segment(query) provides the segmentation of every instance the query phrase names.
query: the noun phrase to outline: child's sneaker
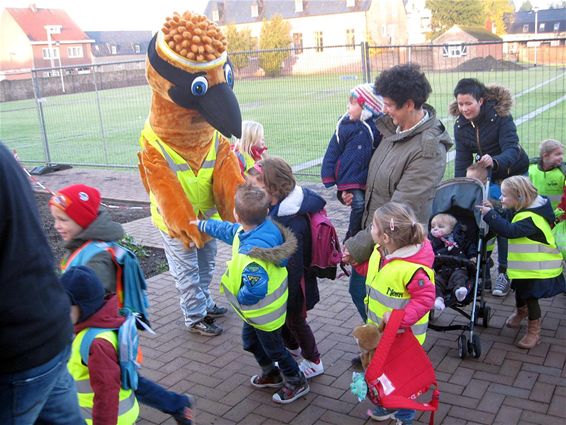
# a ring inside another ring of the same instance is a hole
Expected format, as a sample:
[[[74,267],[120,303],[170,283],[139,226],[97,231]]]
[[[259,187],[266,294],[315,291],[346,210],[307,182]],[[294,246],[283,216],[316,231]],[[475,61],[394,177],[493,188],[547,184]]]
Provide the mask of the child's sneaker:
[[[379,421],[384,421],[390,419],[395,419],[395,415],[398,411],[386,409],[380,406],[376,406],[373,410],[368,410],[367,412],[368,416],[374,420]]]
[[[438,297],[435,299],[434,306],[434,310],[436,310],[436,312],[441,313],[445,308],[445,303],[443,298],[442,297]]]
[[[299,368],[303,373],[307,379],[311,379],[324,373],[324,368],[321,360],[319,358],[318,363],[312,362],[306,359],[305,359],[299,364]]]
[[[458,302],[463,302],[465,299],[468,293],[468,289],[465,287],[460,287],[455,290],[455,295]]]
[[[305,376],[301,372],[301,381],[296,385],[291,384],[287,381],[280,390],[272,396],[273,402],[280,404],[288,404],[309,393],[310,389],[309,385]]]
[[[185,406],[181,412],[177,412],[176,414],[172,415],[178,425],[193,425],[194,421],[194,412],[193,408],[194,404],[194,400],[192,396],[185,394],[187,401]]]
[[[227,315],[226,314],[228,310],[226,307],[222,307],[215,304],[211,309],[207,311],[207,316],[208,316],[212,318],[223,317],[221,316]]]
[[[503,297],[509,293],[511,285],[510,281],[506,274],[507,273],[499,273],[496,279],[495,286],[492,291],[492,296]]]
[[[281,387],[284,383],[283,379],[280,372],[280,369],[276,367],[272,371],[267,374],[262,374],[261,376],[255,375],[251,377],[250,381],[253,386],[257,388],[277,388]]]
[[[193,325],[189,327],[189,331],[194,333],[198,333],[205,336],[216,336],[222,333],[223,329],[215,324],[213,319],[206,316],[205,318],[197,322]]]

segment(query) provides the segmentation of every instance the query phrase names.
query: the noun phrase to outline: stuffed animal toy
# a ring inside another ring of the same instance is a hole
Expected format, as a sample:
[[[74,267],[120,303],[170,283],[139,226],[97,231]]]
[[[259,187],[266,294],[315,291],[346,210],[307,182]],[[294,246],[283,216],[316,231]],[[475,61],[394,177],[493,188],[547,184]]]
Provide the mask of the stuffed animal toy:
[[[241,115],[238,103],[232,90],[234,78],[231,66],[227,57],[225,37],[216,25],[204,16],[186,12],[181,15],[176,13],[167,20],[149,44],[146,65],[146,74],[152,93],[150,113],[140,139],[139,167],[142,180],[150,196],[152,219],[156,226],[173,238],[178,239],[187,247],[202,247],[206,239],[191,222],[198,218],[220,218],[233,221],[234,196],[237,186],[243,183],[237,159],[231,150],[227,138],[241,136]]]
[[[366,370],[370,363],[376,348],[381,338],[383,328],[379,327],[372,323],[358,326],[354,329],[352,334],[356,341],[360,350],[360,356],[362,364],[364,370]]]

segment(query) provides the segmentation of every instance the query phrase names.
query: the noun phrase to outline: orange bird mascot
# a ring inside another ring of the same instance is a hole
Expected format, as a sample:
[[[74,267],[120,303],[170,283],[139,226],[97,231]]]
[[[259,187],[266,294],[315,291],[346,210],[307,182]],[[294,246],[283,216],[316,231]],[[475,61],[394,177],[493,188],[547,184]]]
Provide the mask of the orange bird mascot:
[[[209,336],[219,335],[223,330],[213,319],[226,314],[226,308],[216,305],[210,294],[209,287],[215,266],[216,242],[201,234],[191,220],[213,218],[233,221],[234,197],[237,187],[243,182],[237,159],[231,151],[227,137],[241,137],[241,115],[238,103],[233,92],[234,76],[227,54],[225,37],[216,25],[204,16],[187,12],[167,18],[162,28],[149,43],[146,65],[146,74],[152,93],[150,113],[140,137],[139,167],[143,183],[150,196],[152,221],[161,233],[170,270],[175,280],[186,325],[190,331]]]

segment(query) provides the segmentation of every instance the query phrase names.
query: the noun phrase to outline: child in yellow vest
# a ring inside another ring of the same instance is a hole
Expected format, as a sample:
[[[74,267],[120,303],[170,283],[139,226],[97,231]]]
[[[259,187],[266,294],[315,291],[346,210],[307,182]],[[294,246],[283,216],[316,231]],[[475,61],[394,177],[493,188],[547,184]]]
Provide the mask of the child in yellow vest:
[[[234,144],[232,145],[232,149],[236,155],[239,161],[242,177],[246,175],[248,170],[254,166],[255,162],[265,158],[265,152],[267,151],[267,147],[265,143],[264,130],[263,125],[255,121],[242,121],[242,135],[240,139],[236,139]]]
[[[527,334],[516,343],[518,347],[528,349],[540,344],[541,312],[538,299],[552,297],[564,291],[566,287],[566,283],[563,275],[562,256],[557,247],[551,231],[551,225],[555,218],[550,201],[538,194],[536,189],[526,176],[513,176],[504,180],[501,186],[503,207],[514,211],[512,222],[507,221],[496,212],[488,200],[483,206],[478,206],[482,213],[483,219],[495,233],[502,235],[509,239],[508,274],[512,282],[512,287],[515,291],[516,311],[506,320],[506,327],[519,328],[523,319],[528,317]]]
[[[557,207],[560,201],[565,185],[565,169],[563,161],[564,149],[563,145],[557,140],[551,139],[547,139],[540,144],[540,158],[533,158],[533,162],[529,167],[529,178],[537,190],[539,194],[549,198],[553,209]]]
[[[235,198],[235,210],[236,224],[214,220],[205,220],[195,222],[201,231],[232,245],[232,256],[221,282],[221,289],[236,312],[243,320],[242,340],[244,350],[252,353],[262,370],[262,374],[251,377],[251,384],[257,388],[281,388],[271,397],[274,402],[287,405],[310,391],[305,375],[300,370],[297,363],[285,347],[281,331],[286,319],[288,292],[286,263],[296,249],[297,241],[290,231],[267,219],[270,198],[264,190],[248,185],[238,187]]]
[[[371,230],[372,238],[376,244],[368,264],[365,303],[367,307],[368,323],[374,323],[378,326],[387,321],[392,309],[405,309],[405,315],[400,328],[410,328],[421,344],[425,341],[429,312],[433,307],[435,298],[434,273],[432,267],[434,260],[434,253],[421,224],[417,220],[411,208],[404,204],[390,202],[375,210]],[[389,410],[377,405],[369,416],[376,420],[396,419],[398,424],[412,425],[416,412],[409,409]]]
[[[61,278],[61,282],[66,291],[71,303],[71,320],[74,325],[75,337],[72,346],[71,356],[68,363],[68,368],[76,384],[81,412],[88,425],[127,425],[134,424],[139,414],[139,407],[134,391],[121,388],[121,374],[117,351],[118,343],[116,331],[110,331],[99,334],[93,341],[89,349],[88,364],[83,363],[80,351],[81,343],[88,329],[93,328],[119,328],[126,319],[118,314],[117,299],[115,295],[105,300],[105,291],[100,281],[92,270],[84,266],[70,268]]]

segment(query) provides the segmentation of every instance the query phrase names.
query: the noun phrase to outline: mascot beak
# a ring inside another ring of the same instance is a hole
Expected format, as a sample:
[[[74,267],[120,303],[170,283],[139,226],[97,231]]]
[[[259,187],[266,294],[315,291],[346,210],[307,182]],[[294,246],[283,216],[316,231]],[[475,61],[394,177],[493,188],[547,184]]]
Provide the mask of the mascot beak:
[[[204,117],[210,125],[223,134],[227,139],[234,135],[237,139],[241,137],[242,118],[240,108],[235,95],[230,87],[227,83],[222,83],[210,87],[205,96],[199,98],[196,108]]]

